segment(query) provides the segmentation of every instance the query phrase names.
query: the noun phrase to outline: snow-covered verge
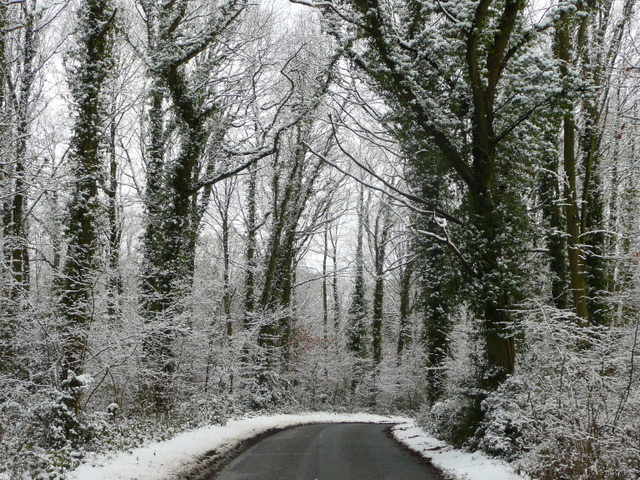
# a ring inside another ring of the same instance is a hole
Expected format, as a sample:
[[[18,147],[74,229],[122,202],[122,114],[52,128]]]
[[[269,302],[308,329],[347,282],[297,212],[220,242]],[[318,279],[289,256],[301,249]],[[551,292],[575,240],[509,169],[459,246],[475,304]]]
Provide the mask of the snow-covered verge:
[[[68,475],[68,480],[178,480],[184,478],[184,473],[196,467],[203,458],[214,455],[222,456],[232,451],[244,441],[272,430],[307,424],[356,422],[369,423],[387,423],[406,422],[407,418],[381,416],[368,414],[335,414],[318,412],[308,414],[263,416],[229,421],[225,425],[204,427],[182,433],[167,441],[152,443],[125,453],[95,456],[86,460],[83,464]]]
[[[168,441],[152,443],[125,453],[94,456],[68,475],[68,480],[176,480],[184,478],[184,473],[196,467],[202,459],[212,455],[223,456],[236,448],[244,441],[272,430],[307,424],[355,422],[372,423],[398,423],[392,432],[399,441],[430,460],[454,480],[523,480],[507,464],[476,453],[472,454],[453,449],[428,435],[411,420],[403,417],[390,417],[367,414],[349,414],[311,413],[310,414],[265,416],[233,420],[222,426],[211,426],[197,429],[180,434]]]
[[[430,461],[435,466],[441,470],[449,477],[454,480],[525,480],[530,477],[517,474],[508,463],[498,459],[492,458],[480,452],[468,452],[453,448],[445,443],[436,439],[428,434],[413,422],[407,422],[396,425],[392,430],[393,436],[401,443]]]

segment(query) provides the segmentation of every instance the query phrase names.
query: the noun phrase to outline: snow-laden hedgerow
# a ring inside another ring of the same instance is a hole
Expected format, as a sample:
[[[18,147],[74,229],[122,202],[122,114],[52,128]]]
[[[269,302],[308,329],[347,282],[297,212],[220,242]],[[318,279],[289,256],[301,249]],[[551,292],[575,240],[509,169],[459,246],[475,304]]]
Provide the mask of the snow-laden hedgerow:
[[[640,381],[637,374],[638,321],[627,318],[616,325],[603,327],[585,326],[567,312],[545,307],[523,313],[523,340],[520,345],[517,373],[484,399],[482,405],[485,416],[480,435],[468,445],[511,461],[520,469],[541,480],[569,479],[574,480],[620,480],[640,477]],[[428,423],[440,436],[451,436],[451,419],[464,415],[465,396],[450,395],[447,400],[432,407]]]
[[[468,357],[475,354],[472,328],[463,322],[458,324],[455,354],[448,367],[450,379],[447,394],[443,399],[427,409],[422,424],[440,438],[508,460],[519,470],[541,480],[626,480],[640,477],[640,380],[638,376],[638,361],[639,323],[630,310],[620,308],[617,324],[605,326],[586,326],[568,312],[537,305],[522,311],[521,322],[522,330],[518,347],[518,361],[516,372],[494,392],[479,395],[473,388],[473,370],[468,368]],[[474,437],[465,437],[459,431],[470,410],[470,398],[482,398],[483,421]]]
[[[516,445],[522,464],[538,479],[570,478],[580,480],[619,479],[639,478],[640,474],[640,384],[637,374],[638,362],[636,355],[638,336],[638,320],[628,317],[616,325],[601,327],[585,327],[564,312],[540,308],[535,316],[525,323],[527,344],[522,353],[519,366],[519,376],[512,379],[504,388],[519,383],[526,388],[516,388],[517,395],[512,395],[513,409],[497,409],[487,401],[487,407],[493,410],[517,412],[519,437]]]
[[[0,480],[61,480],[90,454],[129,451],[145,442],[166,440],[185,430],[207,425],[224,423],[236,409],[233,397],[225,399],[213,395],[208,398],[198,396],[177,405],[170,416],[156,417],[138,415],[122,414],[117,404],[111,404],[105,410],[80,413],[69,410],[61,400],[63,393],[51,388],[44,388],[31,384],[25,389],[8,382],[2,385],[13,389],[13,400],[0,404]],[[72,425],[72,431],[65,431]]]

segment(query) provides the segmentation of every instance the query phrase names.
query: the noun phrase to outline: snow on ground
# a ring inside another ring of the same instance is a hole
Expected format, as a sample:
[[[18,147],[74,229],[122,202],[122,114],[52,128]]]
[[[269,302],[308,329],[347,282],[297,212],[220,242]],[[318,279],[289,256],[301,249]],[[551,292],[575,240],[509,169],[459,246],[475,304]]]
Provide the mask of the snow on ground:
[[[448,476],[456,480],[528,480],[526,476],[518,475],[508,463],[488,456],[479,452],[472,453],[453,448],[445,443],[434,438],[413,422],[407,422],[395,426],[392,431],[395,438],[413,451],[430,460],[432,464],[442,470]]]
[[[198,464],[198,460],[215,450],[215,455],[223,455],[237,447],[241,442],[271,430],[307,424],[356,422],[365,423],[399,423],[394,429],[394,436],[401,442],[430,460],[455,480],[526,480],[519,476],[506,464],[477,453],[471,454],[454,449],[428,435],[410,419],[398,417],[389,417],[367,414],[347,414],[312,413],[301,415],[281,415],[247,418],[229,421],[226,425],[205,427],[182,433],[167,441],[154,443],[126,452],[115,454],[94,456],[68,475],[68,480],[180,480],[185,472]]]

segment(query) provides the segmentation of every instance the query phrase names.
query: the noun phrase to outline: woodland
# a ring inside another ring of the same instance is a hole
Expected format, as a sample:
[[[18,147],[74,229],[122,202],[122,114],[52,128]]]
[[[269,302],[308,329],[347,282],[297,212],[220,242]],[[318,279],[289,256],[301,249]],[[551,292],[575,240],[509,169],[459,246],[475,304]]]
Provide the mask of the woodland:
[[[640,478],[640,379],[638,373],[640,309],[640,18],[635,0],[73,0],[0,0],[0,479],[61,479],[89,453],[131,449],[147,439],[163,439],[192,428],[260,412],[357,411],[404,414],[417,418],[428,431],[451,444],[501,457],[534,479],[625,480]]]

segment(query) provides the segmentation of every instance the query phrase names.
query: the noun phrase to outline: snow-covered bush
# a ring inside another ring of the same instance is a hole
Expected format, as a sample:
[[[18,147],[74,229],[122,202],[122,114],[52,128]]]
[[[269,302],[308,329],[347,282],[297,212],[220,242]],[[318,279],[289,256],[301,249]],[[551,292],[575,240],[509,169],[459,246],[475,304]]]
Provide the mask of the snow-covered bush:
[[[491,393],[482,403],[482,409],[484,413],[484,420],[481,426],[482,434],[479,438],[478,448],[494,455],[511,460],[527,448],[523,435],[532,420],[527,414],[527,401],[531,392],[531,387],[526,378],[519,376],[513,376],[503,383],[497,391]]]
[[[507,455],[520,457],[518,463],[535,478],[543,480],[569,479],[574,480],[612,480],[636,478],[640,477],[640,397],[635,354],[637,339],[637,325],[628,320],[615,326],[605,327],[585,327],[565,312],[542,307],[525,321],[527,348],[522,352],[518,369],[520,375],[505,384],[501,395],[496,391],[496,399],[487,399],[488,417],[507,418],[511,425],[515,424],[518,434]],[[499,430],[501,422],[494,419],[487,432]],[[482,447],[495,452],[494,445],[484,441]]]
[[[289,392],[290,386],[286,378],[278,371],[269,367],[265,364],[260,362],[254,366],[253,371],[250,377],[246,379],[241,395],[244,400],[245,405],[251,410],[262,410],[271,411],[275,409],[282,408],[292,400],[291,396]]]
[[[5,474],[12,479],[23,479],[50,480],[64,478],[64,472],[76,466],[88,450],[122,449],[131,446],[123,431],[106,411],[78,414],[65,403],[68,394],[52,388],[25,383],[6,382],[14,388],[11,399],[0,403],[0,428],[2,435],[0,446],[0,475]],[[3,391],[2,398],[8,398]]]
[[[443,400],[436,402],[422,420],[428,430],[438,437],[458,446],[466,444],[469,437],[465,425],[472,422],[474,413],[468,397],[459,393],[458,395],[448,395]]]

